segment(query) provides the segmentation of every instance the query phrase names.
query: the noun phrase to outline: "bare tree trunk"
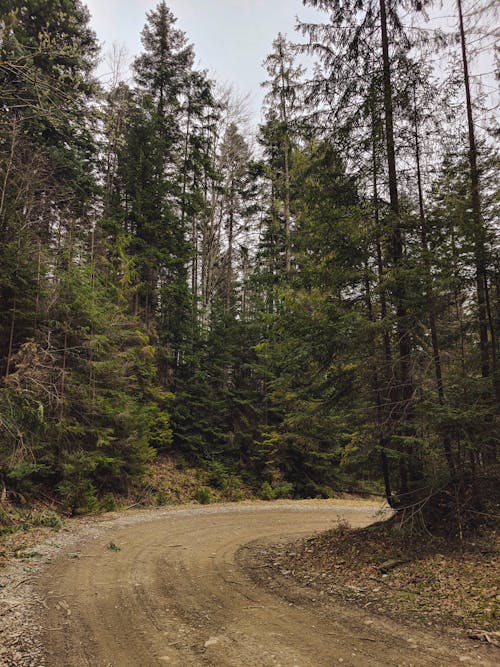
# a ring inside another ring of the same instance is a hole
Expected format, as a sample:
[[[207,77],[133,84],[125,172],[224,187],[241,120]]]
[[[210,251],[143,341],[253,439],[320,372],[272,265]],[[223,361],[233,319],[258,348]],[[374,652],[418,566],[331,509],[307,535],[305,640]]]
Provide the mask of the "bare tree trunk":
[[[60,400],[59,421],[62,422],[65,412],[66,375],[68,347],[68,326],[66,322],[64,322],[63,352],[61,373],[60,394]],[[70,273],[72,269],[73,254],[74,220],[71,220],[68,243],[68,264],[65,270]]]
[[[372,143],[373,201],[377,266],[379,285],[380,315],[383,331],[382,337],[383,349],[383,368],[382,379],[376,371],[374,378],[376,389],[377,420],[379,429],[378,440],[385,491],[388,504],[392,507],[394,503],[391,482],[389,461],[386,452],[388,441],[387,433],[389,417],[386,406],[391,404],[392,391],[391,387],[392,363],[392,354],[390,338],[386,327],[387,317],[387,303],[385,286],[383,285],[384,273],[383,260],[380,233],[380,222],[378,188],[378,177],[376,135],[375,114],[375,103],[372,97],[371,107],[372,123]],[[374,315],[370,297],[368,305],[369,319],[374,322]],[[367,294],[369,294],[369,283],[367,283]],[[372,358],[377,359],[375,352]],[[380,385],[384,381],[384,388]]]
[[[411,349],[409,333],[407,322],[405,281],[401,273],[403,258],[403,239],[399,203],[395,149],[391,73],[387,24],[387,15],[386,0],[379,0],[380,4],[382,53],[383,57],[383,78],[386,142],[389,182],[390,204],[392,215],[392,244],[394,268],[394,293],[396,309],[399,356],[399,374],[398,383],[400,387],[399,394],[399,418],[402,424],[407,421],[410,415],[412,395],[413,391],[411,373]],[[401,490],[403,494],[408,492],[408,467],[404,455],[400,459]],[[412,452],[407,451],[410,460]]]
[[[473,232],[476,269],[476,284],[478,308],[478,321],[480,342],[481,370],[483,378],[489,377],[491,371],[489,346],[486,296],[487,278],[485,240],[485,231],[482,223],[479,184],[479,175],[477,163],[477,151],[472,106],[467,51],[462,6],[462,0],[457,0],[463,71],[468,128],[470,180],[471,188],[470,193],[474,228]]]
[[[17,137],[19,132],[18,120],[14,118],[12,125],[12,130],[10,152],[5,171],[0,198],[0,238],[2,238],[6,232],[5,213],[5,198],[6,196],[8,183],[14,159],[17,141]]]
[[[9,336],[9,341],[5,373],[5,378],[9,377],[13,351],[13,347],[15,328],[16,319],[17,311],[17,300],[16,296],[14,296],[11,315],[11,320]]]
[[[191,229],[192,243],[192,248],[193,254],[191,270],[191,288],[194,304],[194,314],[196,314],[196,304],[198,296],[198,225],[196,216],[193,216]]]
[[[232,292],[233,270],[233,247],[234,225],[233,197],[231,193],[231,198],[229,216],[228,243],[227,256],[226,297],[226,309],[228,313],[231,310],[232,304]]]
[[[13,353],[15,328],[16,327],[17,307],[17,293],[15,293],[13,297],[11,313],[11,321],[9,333],[9,340],[5,372],[5,378],[9,377]],[[21,239],[19,234],[18,239],[18,243],[16,259],[16,268],[15,275],[17,272],[19,267],[21,248]],[[18,289],[15,286],[14,289]]]
[[[375,338],[372,333],[370,337],[371,357],[374,363],[374,370],[372,376],[372,387],[375,398],[378,434],[378,448],[380,452],[382,472],[384,481],[385,493],[389,506],[393,506],[393,498],[390,475],[390,467],[386,452],[387,440],[385,433],[386,425],[384,411],[381,381],[377,368],[376,360],[377,358]],[[365,269],[365,295],[369,322],[374,323],[375,319],[372,302],[368,266]]]
[[[35,301],[35,309],[34,328],[35,334],[37,329],[38,323],[38,318],[40,307],[40,296],[41,274],[41,264],[42,244],[41,239],[37,239],[37,281]]]
[[[287,138],[285,142],[284,168],[285,170],[285,192],[284,207],[285,229],[285,271],[287,275],[291,272],[291,222],[290,199],[290,185],[289,162],[289,143]]]
[[[439,403],[442,407],[445,402],[441,357],[437,329],[435,296],[433,287],[427,235],[427,221],[425,211],[421,171],[420,148],[416,94],[416,83],[414,83],[413,91],[415,156],[416,160],[419,209],[420,231],[424,268],[424,276],[429,319],[435,376]],[[455,477],[455,467],[452,452],[450,436],[446,433],[443,437],[443,446],[448,467],[451,478]]]
[[[290,157],[290,143],[288,133],[288,114],[286,98],[286,88],[288,85],[286,78],[284,66],[284,55],[282,42],[279,42],[280,70],[281,85],[280,90],[280,104],[281,120],[283,124],[284,132],[283,142],[284,164],[284,208],[285,230],[285,273],[289,275],[291,267],[291,249],[290,245],[291,239],[290,183],[289,163]]]
[[[90,333],[89,367],[89,381],[91,389],[92,401],[95,402],[96,392],[96,387],[94,369],[93,343],[94,341],[94,319],[92,318]],[[95,303],[95,226],[92,224],[91,235],[91,253],[90,257],[91,267],[91,280],[92,302],[93,307]]]
[[[191,127],[191,108],[190,101],[188,98],[188,103],[186,129],[184,140],[183,171],[183,178],[181,204],[181,218],[182,230],[184,228],[186,217],[186,207],[187,185],[188,180],[187,167],[189,148],[189,142]],[[191,239],[193,250],[193,256],[191,268],[191,287],[194,295],[196,288],[196,282],[195,278],[196,270],[195,266],[196,260],[196,223],[193,219],[191,230]]]
[[[60,397],[59,422],[62,422],[64,416],[65,408],[64,401],[65,403],[66,379],[67,353],[67,330],[64,334],[63,345],[63,352],[61,374],[60,393]]]

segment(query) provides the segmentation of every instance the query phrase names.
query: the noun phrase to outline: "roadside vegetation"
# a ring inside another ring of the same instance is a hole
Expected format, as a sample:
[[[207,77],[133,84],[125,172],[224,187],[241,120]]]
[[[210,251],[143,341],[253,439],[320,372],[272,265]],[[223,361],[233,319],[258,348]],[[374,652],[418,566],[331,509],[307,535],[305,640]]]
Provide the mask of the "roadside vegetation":
[[[426,12],[438,11],[432,1],[366,0],[303,0],[318,11],[317,23],[298,23],[294,41],[278,34],[263,65],[266,95],[259,128],[250,128],[242,100],[197,68],[195,51],[164,0],[145,17],[141,50],[127,76],[119,49],[111,55],[111,80],[102,86],[95,75],[100,49],[81,0],[0,0],[0,532],[5,535],[59,523],[66,516],[187,502],[331,498],[343,493],[382,493],[396,515],[392,523],[357,534],[345,529],[310,544],[319,559],[357,545],[355,565],[341,556],[347,577],[369,578],[392,552],[423,567],[412,584],[413,568],[403,563],[380,582],[379,598],[390,580],[422,614],[441,587],[454,590],[452,577],[441,572],[440,553],[456,574],[472,572],[459,613],[493,627],[498,602],[489,583],[496,560],[476,551],[498,513],[499,369],[500,294],[498,117],[481,77],[499,77],[490,27],[498,17],[494,4],[457,0],[450,5],[455,27],[446,32],[426,22]],[[492,72],[476,71],[483,59],[491,59]],[[374,547],[370,558],[360,540]]]

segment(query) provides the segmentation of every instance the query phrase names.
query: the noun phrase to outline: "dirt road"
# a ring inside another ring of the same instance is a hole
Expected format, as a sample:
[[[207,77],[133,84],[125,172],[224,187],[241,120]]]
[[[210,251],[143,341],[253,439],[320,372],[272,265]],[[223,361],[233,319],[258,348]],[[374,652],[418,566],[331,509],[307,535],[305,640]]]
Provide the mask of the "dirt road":
[[[106,523],[96,534],[82,542],[73,553],[63,553],[44,574],[42,592],[47,608],[45,624],[46,667],[143,667],[169,665],[202,665],[246,667],[316,667],[340,664],[361,667],[381,665],[424,665],[494,664],[483,650],[469,642],[455,642],[433,634],[403,627],[354,608],[347,609],[333,602],[300,602],[300,595],[287,597],[255,585],[236,556],[241,546],[260,541],[283,539],[330,528],[340,517],[359,527],[374,520],[374,507],[361,503],[350,506],[319,502],[303,503],[218,506],[145,514]]]

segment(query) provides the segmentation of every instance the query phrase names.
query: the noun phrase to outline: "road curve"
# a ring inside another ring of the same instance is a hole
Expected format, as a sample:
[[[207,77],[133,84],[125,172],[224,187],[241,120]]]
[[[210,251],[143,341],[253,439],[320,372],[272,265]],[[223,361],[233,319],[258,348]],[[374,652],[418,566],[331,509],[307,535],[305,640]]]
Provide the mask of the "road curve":
[[[341,518],[356,526],[366,525],[375,519],[374,507],[367,504],[348,506],[324,502],[218,506],[145,514],[106,523],[92,538],[81,542],[74,553],[63,553],[46,571],[40,591],[45,602],[44,637],[46,667],[139,667],[209,665],[216,667],[331,667],[336,664],[357,666],[422,665],[492,664],[471,648],[443,643],[442,637],[402,627],[354,608],[345,609],[331,601],[317,608],[274,595],[253,583],[235,558],[240,547],[259,540],[275,540],[309,534],[330,528]]]

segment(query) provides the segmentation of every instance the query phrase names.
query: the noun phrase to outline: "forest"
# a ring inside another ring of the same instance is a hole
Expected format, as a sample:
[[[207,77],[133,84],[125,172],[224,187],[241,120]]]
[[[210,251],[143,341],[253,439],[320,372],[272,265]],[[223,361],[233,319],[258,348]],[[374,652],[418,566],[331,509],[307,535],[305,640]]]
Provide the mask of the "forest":
[[[246,486],[262,498],[327,498],[342,490],[384,494],[393,509],[430,507],[440,521],[451,511],[473,520],[486,511],[498,474],[500,272],[498,164],[498,120],[487,85],[500,79],[499,60],[494,55],[495,2],[448,2],[456,29],[449,33],[425,22],[436,4],[427,0],[303,0],[318,11],[318,23],[298,22],[296,35],[275,37],[262,71],[265,100],[259,127],[250,129],[240,96],[197,68],[195,51],[165,0],[145,16],[141,53],[133,60],[131,77],[124,76],[119,48],[112,55],[113,75],[108,85],[101,85],[95,71],[102,54],[86,6],[79,0],[0,0],[0,489],[2,502],[27,503],[50,496],[72,513],[94,511],[108,494],[125,494],[145,480],[161,456],[207,471],[214,485]],[[487,56],[494,65],[488,81],[474,73],[472,64]]]

